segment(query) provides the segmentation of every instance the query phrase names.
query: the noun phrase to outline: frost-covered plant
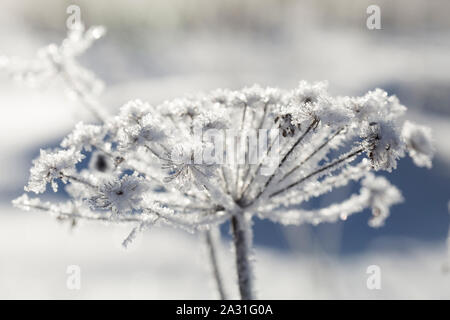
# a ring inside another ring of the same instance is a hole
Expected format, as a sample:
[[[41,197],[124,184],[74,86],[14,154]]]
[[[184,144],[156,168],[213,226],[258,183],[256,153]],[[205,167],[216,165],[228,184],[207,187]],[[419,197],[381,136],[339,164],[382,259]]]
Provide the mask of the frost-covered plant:
[[[64,87],[70,95],[76,98],[82,98],[85,106],[97,119],[102,120],[106,118],[106,113],[96,100],[96,96],[103,90],[104,84],[91,71],[81,66],[77,59],[81,55],[97,40],[101,38],[105,33],[105,28],[101,26],[95,26],[85,30],[84,25],[80,23],[73,26],[68,32],[67,37],[63,40],[61,44],[51,44],[38,50],[37,54],[34,58],[29,60],[16,57],[12,57],[0,56],[0,71],[6,72],[15,80],[23,82],[32,87],[38,87],[58,80],[63,83]]]
[[[402,201],[401,192],[383,177],[375,176],[373,172],[390,171],[396,168],[398,160],[408,152],[418,166],[430,167],[433,151],[429,129],[402,120],[406,109],[396,98],[377,88],[360,97],[334,97],[328,94],[326,82],[310,83],[303,81],[293,90],[254,86],[236,90],[218,90],[152,105],[138,100],[131,101],[124,105],[117,116],[99,117],[101,123],[77,125],[56,150],[42,150],[40,156],[34,161],[26,191],[43,194],[50,183],[54,191],[63,183],[71,199],[61,203],[49,203],[25,194],[14,201],[15,205],[26,210],[39,209],[53,213],[58,219],[73,221],[81,219],[135,224],[123,244],[127,246],[140,232],[153,225],[169,225],[190,231],[207,230],[230,221],[241,299],[255,299],[251,262],[252,248],[252,220],[254,216],[287,225],[309,223],[334,222],[369,208],[373,214],[368,223],[373,227],[383,226],[391,206]],[[318,197],[349,183],[361,181],[361,190],[343,201],[321,209],[307,210],[300,205],[314,197]],[[97,105],[91,101],[90,88],[83,88],[78,95],[90,107]],[[212,253],[216,276],[219,280],[217,262]],[[58,59],[62,64],[58,70],[66,70],[65,59]],[[255,137],[260,148],[252,148]],[[82,34],[77,40],[84,42]],[[74,81],[64,82],[70,86]],[[207,243],[212,238],[207,234]]]

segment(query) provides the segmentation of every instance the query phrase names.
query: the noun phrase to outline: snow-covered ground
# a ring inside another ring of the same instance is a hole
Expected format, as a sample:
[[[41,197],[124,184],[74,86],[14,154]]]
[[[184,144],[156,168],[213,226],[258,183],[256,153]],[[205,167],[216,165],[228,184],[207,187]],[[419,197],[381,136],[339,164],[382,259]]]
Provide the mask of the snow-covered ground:
[[[152,229],[139,238],[127,251],[120,245],[130,228],[85,223],[70,233],[67,225],[61,225],[44,214],[26,213],[2,207],[0,218],[0,298],[15,299],[19,298],[34,299],[217,299],[205,259],[205,252],[201,241],[197,236],[169,229]],[[442,268],[446,255],[446,248],[418,246],[413,252],[375,252],[345,259],[340,259],[323,256],[305,255],[281,253],[260,247],[256,248],[256,276],[259,298],[270,299],[416,299],[426,298],[443,299],[450,297],[450,274],[443,273]],[[225,284],[232,297],[237,298],[232,261],[229,245],[222,242],[220,258],[225,276]],[[369,265],[379,265],[381,272],[381,290],[369,290],[365,284],[369,276],[366,272]],[[66,285],[68,279],[67,268],[72,265],[80,266],[81,273],[81,290],[69,290]]]
[[[152,229],[145,233],[126,251],[120,245],[130,228],[83,223],[73,231],[45,214],[19,211],[11,207],[10,201],[19,195],[27,179],[31,158],[37,154],[39,147],[53,146],[80,120],[89,120],[89,116],[74,103],[67,100],[59,89],[51,86],[38,90],[31,90],[12,83],[0,74],[0,221],[0,298],[67,298],[71,299],[88,298],[169,298],[216,298],[201,243],[197,236],[170,229]],[[111,84],[102,99],[113,110],[129,99],[136,98],[157,102],[191,92],[222,87],[236,88],[254,83],[292,88],[299,79],[316,80],[329,79],[332,93],[347,94],[360,94],[372,87],[400,83],[407,89],[404,94],[408,96],[415,86],[431,92],[435,83],[450,85],[449,37],[445,32],[378,35],[367,30],[329,28],[325,30],[303,11],[292,10],[278,34],[266,36],[222,31],[217,38],[213,31],[186,33],[157,33],[138,46],[126,49],[133,44],[126,36],[110,34],[87,55],[84,61]],[[438,171],[430,171],[420,196],[433,208],[426,212],[414,212],[415,208],[409,205],[404,227],[417,232],[418,215],[438,220],[439,230],[426,230],[428,234],[439,234],[425,242],[411,234],[390,231],[397,237],[379,237],[366,251],[351,255],[328,254],[320,250],[295,250],[302,246],[320,246],[320,241],[335,242],[338,253],[343,229],[340,225],[321,230],[326,235],[307,241],[309,229],[282,230],[292,250],[281,250],[259,244],[256,249],[256,280],[260,298],[274,299],[291,298],[368,298],[450,298],[450,273],[443,272],[443,265],[450,258],[444,241],[448,223],[447,204],[450,197],[431,198],[432,194],[449,192],[450,186],[450,115],[449,100],[440,99],[441,106],[427,106],[426,101],[412,100],[408,117],[432,127],[436,142]],[[29,28],[39,22],[27,21],[24,26],[5,10],[0,12],[0,55],[4,53],[31,57],[38,48],[55,35]],[[236,298],[233,261],[228,242],[223,241],[221,253],[227,288]],[[377,265],[381,267],[382,290],[367,290],[368,265]],[[70,264],[81,267],[81,290],[67,290],[67,268]],[[300,21],[306,21],[308,28],[297,26]],[[37,17],[45,16],[44,11],[35,11]],[[445,88],[434,95],[445,96]],[[296,13],[307,19],[294,19]]]

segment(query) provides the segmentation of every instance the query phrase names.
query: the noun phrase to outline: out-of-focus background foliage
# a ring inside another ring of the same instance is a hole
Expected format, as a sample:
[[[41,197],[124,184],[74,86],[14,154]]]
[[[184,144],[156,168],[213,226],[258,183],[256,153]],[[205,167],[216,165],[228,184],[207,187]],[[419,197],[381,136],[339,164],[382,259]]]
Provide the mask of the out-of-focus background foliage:
[[[437,151],[433,169],[429,170],[414,167],[409,159],[404,159],[389,179],[402,190],[406,202],[394,207],[385,227],[373,230],[366,225],[370,212],[364,212],[339,223],[285,228],[265,221],[255,221],[257,287],[262,298],[450,298],[449,252],[446,245],[449,223],[447,204],[450,199],[450,26],[450,3],[445,0],[349,1],[237,0],[95,1],[3,0],[0,9],[0,55],[32,57],[37,49],[51,42],[59,42],[66,34],[67,5],[80,5],[82,19],[86,25],[105,25],[109,33],[80,59],[106,82],[106,90],[101,99],[113,112],[129,99],[140,98],[155,103],[182,95],[221,87],[236,88],[256,83],[287,88],[295,87],[299,80],[328,80],[332,94],[360,95],[373,88],[380,87],[397,96],[408,108],[408,118],[432,127]],[[119,245],[129,229],[113,226],[82,224],[72,232],[45,214],[22,212],[11,208],[10,201],[20,195],[28,177],[28,170],[40,147],[54,147],[76,122],[91,119],[76,103],[66,99],[63,93],[50,83],[39,90],[33,90],[12,82],[4,75],[0,77],[0,298],[215,298],[200,240],[195,236],[167,229],[151,229],[126,252]],[[227,242],[228,232],[226,226],[223,231],[223,250],[221,256],[229,290],[236,295],[232,257]],[[82,269],[82,288],[78,292],[66,289],[66,268],[73,263]],[[366,268],[373,264],[381,266],[382,290],[371,291],[366,288]],[[370,30],[366,28],[367,8],[371,3],[381,7],[381,30]],[[310,206],[323,206],[350,193],[350,186],[314,201]]]

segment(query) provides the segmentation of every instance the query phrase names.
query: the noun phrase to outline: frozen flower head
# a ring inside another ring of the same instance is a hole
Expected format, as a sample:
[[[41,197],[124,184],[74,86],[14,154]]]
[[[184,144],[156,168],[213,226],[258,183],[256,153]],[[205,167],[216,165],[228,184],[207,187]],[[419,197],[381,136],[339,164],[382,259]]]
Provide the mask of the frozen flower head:
[[[399,130],[396,123],[392,121],[381,121],[369,123],[365,130],[364,135],[364,140],[363,144],[367,151],[368,158],[370,159],[372,166],[375,170],[386,170],[390,172],[391,170],[396,168],[398,159],[404,155],[404,144],[401,138]]]
[[[92,151],[92,147],[100,145],[104,137],[103,130],[102,126],[96,125],[87,125],[81,122],[76,125],[74,130],[62,141],[61,146],[64,148],[74,148],[78,150],[82,151],[83,149],[87,151]]]
[[[182,119],[190,120],[195,118],[199,114],[202,102],[190,97],[180,98],[174,100],[170,102],[165,102],[166,107],[168,108],[171,114]]]
[[[194,119],[192,124],[194,128],[204,131],[211,129],[219,129],[219,130],[228,128],[230,125],[224,108],[216,109],[212,107],[212,110],[206,110],[197,115]]]
[[[372,174],[368,174],[362,182],[363,189],[362,187],[361,193],[367,197],[369,206],[372,210],[372,217],[369,221],[369,225],[372,227],[379,227],[384,225],[384,222],[389,215],[390,206],[403,202],[403,198],[399,190],[395,186],[391,185],[387,179],[381,176],[377,177]]]
[[[124,105],[121,109],[119,117],[116,118],[114,130],[118,138],[119,146],[124,149],[130,149],[134,150],[141,146],[145,146],[150,142],[160,142],[166,138],[166,134],[160,124],[162,122],[157,114],[155,113],[150,105],[139,100],[135,100]]]
[[[68,150],[59,150],[54,152],[42,150],[40,151],[40,155],[37,159],[33,160],[33,166],[30,170],[30,176],[28,184],[25,188],[25,191],[37,193],[41,193],[45,192],[47,183],[51,185],[55,193],[58,189],[57,182],[54,180],[60,179],[65,183],[67,182],[70,175],[75,172],[75,165],[85,157],[79,152],[73,148]]]
[[[157,124],[152,121],[142,121],[142,124],[137,124],[130,126],[125,126],[120,128],[118,133],[120,147],[126,149],[136,149],[137,147],[144,146],[151,142],[159,142],[165,139],[165,133]]]
[[[431,158],[428,131],[407,122],[402,130],[404,108],[396,98],[379,89],[370,92],[361,97],[333,97],[327,92],[327,82],[308,83],[302,80],[297,88],[290,90],[252,86],[237,90],[216,90],[210,93],[193,95],[164,102],[154,107],[140,100],[130,101],[121,108],[119,115],[97,126],[80,123],[60,146],[71,149],[48,153],[44,152],[35,163],[27,190],[43,192],[48,182],[56,189],[55,178],[75,183],[74,189],[84,189],[70,194],[74,197],[91,198],[97,207],[123,212],[127,203],[136,211],[136,202],[128,199],[139,199],[140,188],[135,189],[129,185],[144,178],[159,192],[158,197],[168,194],[168,198],[184,203],[200,198],[205,210],[220,206],[231,212],[242,210],[252,213],[292,205],[299,205],[306,199],[320,195],[352,180],[359,181],[370,170],[391,170],[396,168],[397,160],[405,155],[405,147],[418,165],[428,165]],[[77,174],[75,164],[83,158],[81,151],[91,154],[89,168]],[[282,144],[276,139],[257,140],[265,136],[264,131],[277,132],[270,137],[283,136]],[[100,180],[110,178],[108,184],[98,187]],[[208,135],[215,131],[222,135]],[[116,202],[121,198],[126,198],[124,202]],[[251,145],[258,148],[250,151]],[[270,172],[265,171],[270,163]],[[99,189],[100,195],[94,194]]]
[[[136,175],[124,175],[121,179],[115,178],[110,181],[103,183],[99,188],[97,193],[91,197],[89,202],[94,209],[106,209],[111,210],[115,213],[129,213],[136,209],[140,209],[140,203],[143,198],[143,194],[148,190],[148,186],[143,178]]]
[[[415,124],[409,121],[406,121],[403,126],[402,135],[405,141],[407,150],[416,165],[420,167],[424,167],[431,168],[432,164],[432,159],[434,152],[434,148],[432,144],[431,130],[429,128]]]
[[[352,112],[341,103],[340,104],[338,98],[333,98],[327,93],[328,82],[318,82],[313,84],[309,84],[305,82],[300,82],[299,87],[291,93],[287,102],[278,104],[279,112],[279,116],[275,117],[275,121],[279,120],[279,127],[283,136],[293,136],[297,130],[303,127],[313,126],[315,130],[319,125],[329,127],[335,129],[340,129],[351,122]]]
[[[262,108],[269,98],[270,97],[266,96],[265,90],[258,85],[252,85],[254,86],[243,88],[241,97],[243,101],[247,106],[255,108]]]
[[[294,93],[294,98],[297,103],[305,105],[309,104],[312,105],[318,103],[319,101],[328,97],[327,88],[328,90],[328,82],[325,81],[321,82],[316,82],[311,84],[305,81],[301,81],[298,86]]]

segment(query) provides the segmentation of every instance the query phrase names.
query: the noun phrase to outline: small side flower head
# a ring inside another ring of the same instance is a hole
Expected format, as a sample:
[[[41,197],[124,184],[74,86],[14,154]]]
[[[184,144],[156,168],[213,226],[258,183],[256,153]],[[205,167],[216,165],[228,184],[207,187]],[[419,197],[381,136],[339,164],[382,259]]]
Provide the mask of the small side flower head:
[[[96,146],[102,143],[104,135],[103,132],[104,131],[102,127],[98,125],[88,125],[81,122],[76,125],[74,130],[62,141],[61,146],[64,148],[70,148],[72,147],[76,149],[82,151],[83,149],[89,152],[92,151],[92,146]]]
[[[413,160],[416,165],[420,167],[424,167],[431,168],[432,164],[432,160],[434,153],[434,148],[432,143],[432,139],[431,130],[425,126],[421,126],[409,121],[405,121],[402,131],[402,135],[404,139],[408,153]]]
[[[143,195],[148,189],[148,185],[143,178],[135,174],[131,175],[125,175],[121,178],[115,178],[102,184],[99,188],[97,193],[88,200],[93,209],[110,210],[117,214],[129,213],[136,209],[140,209],[140,203],[143,199]]]
[[[51,184],[54,192],[57,192],[58,188],[57,182],[54,180],[61,179],[65,184],[67,181],[67,176],[75,172],[75,165],[86,157],[80,153],[80,152],[73,148],[66,150],[59,150],[52,152],[41,149],[39,157],[33,161],[33,166],[30,170],[30,176],[28,184],[25,188],[25,192],[44,193],[46,189],[46,184]]]

